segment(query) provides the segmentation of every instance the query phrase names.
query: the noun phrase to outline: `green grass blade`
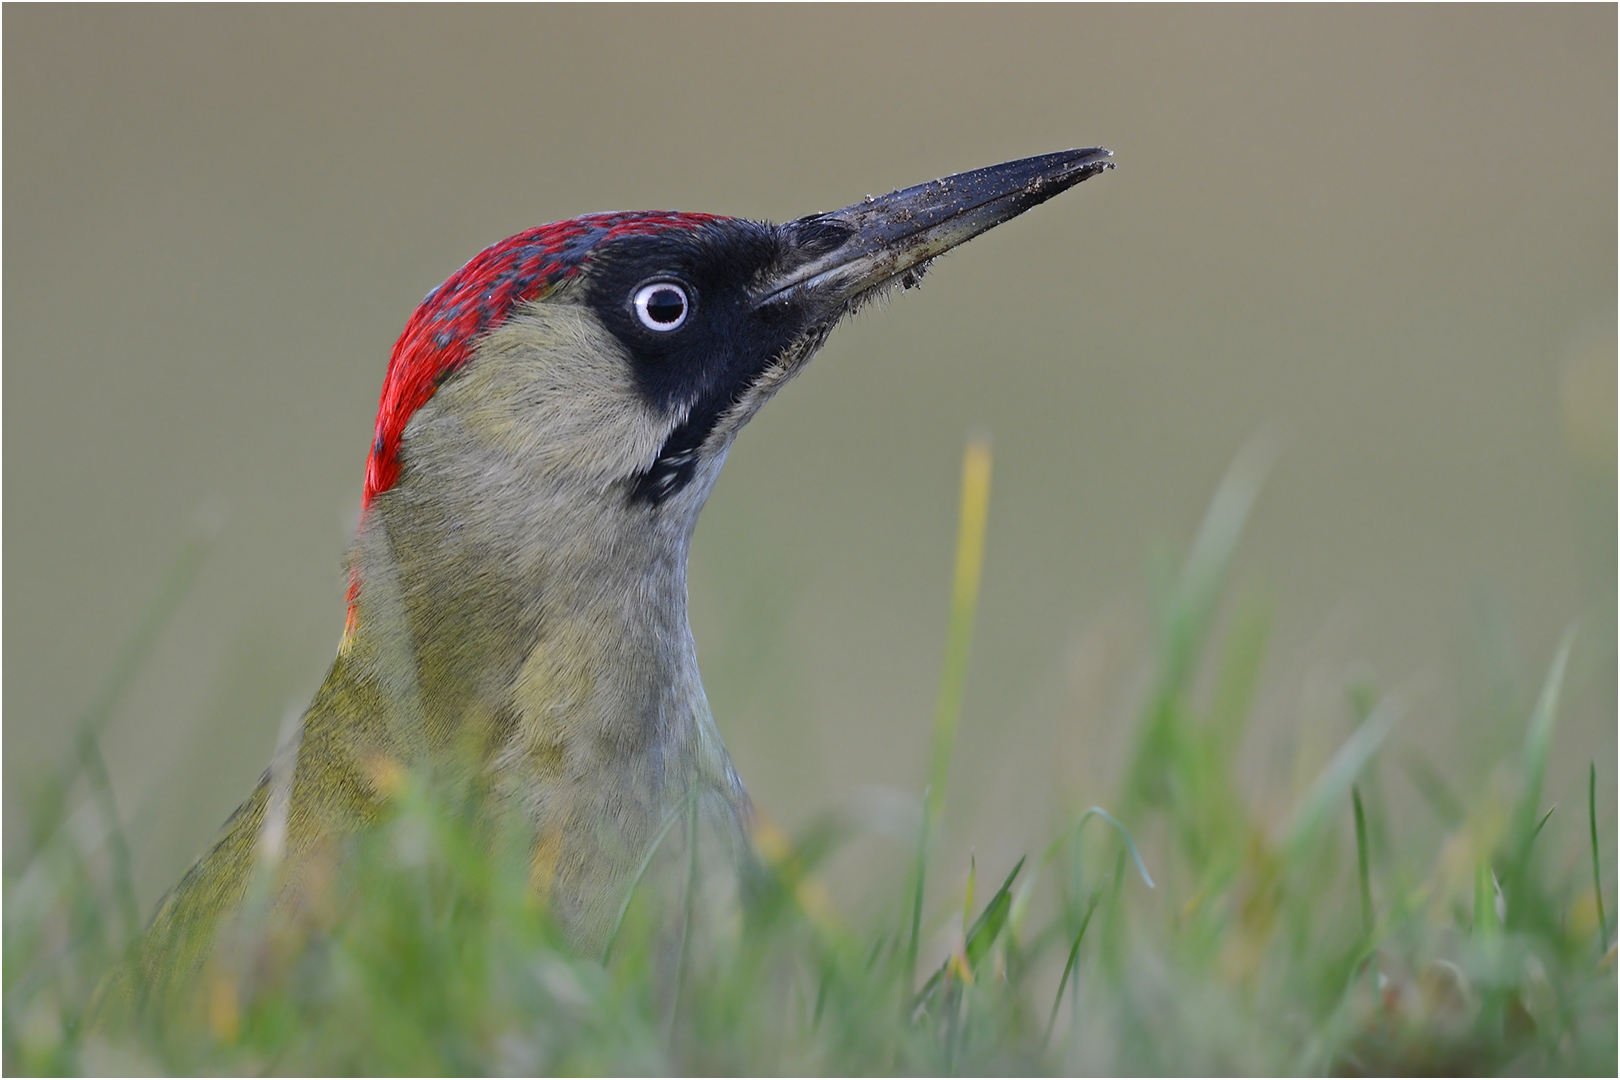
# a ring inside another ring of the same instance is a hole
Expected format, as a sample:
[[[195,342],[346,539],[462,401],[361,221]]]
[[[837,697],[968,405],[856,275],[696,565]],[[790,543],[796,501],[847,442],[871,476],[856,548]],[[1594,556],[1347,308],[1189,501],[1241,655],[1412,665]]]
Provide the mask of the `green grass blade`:
[[[970,972],[976,975],[979,964],[1005,926],[1012,908],[1011,887],[1027,859],[1021,857],[998,891],[964,935],[963,956]],[[943,983],[951,962],[948,958],[928,979],[910,1002],[910,1009],[914,1010],[925,1001],[935,988]]]
[[[1473,935],[1483,940],[1492,940],[1500,936],[1502,927],[1501,893],[1499,884],[1488,860],[1481,858],[1476,864],[1475,869],[1473,899],[1474,913]]]
[[[28,849],[22,861],[29,862],[59,828],[65,816],[68,792],[82,770],[91,772],[93,787],[105,784],[105,763],[100,757],[98,742],[101,732],[193,584],[223,524],[223,515],[198,513],[193,535],[182,547],[169,568],[162,585],[143,610],[131,635],[125,640],[91,702],[76,724],[74,757],[48,781],[39,798]],[[105,822],[111,836],[122,836],[121,824],[115,819]]]
[[[194,519],[194,532],[173,561],[159,589],[143,610],[133,633],[124,642],[90,704],[76,724],[73,757],[47,781],[40,794],[22,866],[32,861],[61,827],[67,813],[68,795],[76,778],[84,777],[110,853],[111,889],[126,939],[133,939],[141,931],[142,921],[134,887],[131,850],[99,740],[115,709],[189,591],[223,525],[223,514],[199,512]]]
[[[936,708],[929,773],[923,799],[924,811],[914,869],[911,923],[905,962],[903,1006],[909,1010],[919,943],[931,824],[943,808],[964,692],[982,569],[993,460],[988,440],[977,436],[971,438],[964,452],[957,545],[946,646]]]
[[[1372,757],[1404,710],[1403,703],[1392,697],[1386,699],[1351,735],[1305,792],[1284,833],[1286,848],[1294,858],[1313,840],[1335,804],[1339,806],[1361,770]]]
[[[104,830],[112,861],[112,886],[117,907],[127,935],[132,939],[141,931],[141,918],[134,890],[131,853],[103,754],[97,740],[92,738],[80,747],[81,764]]]
[[[1150,889],[1155,888],[1155,884],[1147,869],[1133,838],[1129,830],[1111,814],[1098,805],[1089,808],[1081,815],[1075,826],[1075,832],[1088,820],[1095,817],[1105,822],[1115,829],[1123,839],[1130,857],[1144,884]]]
[[[1570,628],[1564,635],[1544,682],[1531,716],[1526,735],[1523,763],[1523,781],[1517,810],[1517,838],[1513,855],[1514,873],[1519,872],[1528,856],[1534,836],[1540,798],[1563,679],[1574,640],[1575,629]]]
[[[1358,861],[1358,880],[1364,931],[1369,937],[1375,929],[1376,921],[1370,886],[1370,876],[1366,821],[1359,786],[1352,783],[1351,789]]]
[[[1072,973],[1075,969],[1081,944],[1092,917],[1098,907],[1100,896],[1094,892],[1083,915],[1068,954],[1056,994],[1050,1012],[1043,1039],[1043,1046],[1049,1046],[1057,1015]]]
[[[1548,808],[1535,825],[1530,836],[1530,844],[1534,842],[1556,809],[1556,805]]]
[[[1005,925],[1012,905],[1010,892],[1014,881],[1025,864],[1026,858],[1021,856],[1005,880],[965,936],[964,952],[971,970],[977,974],[978,963],[986,955]]]
[[[1596,817],[1595,798],[1596,777],[1595,760],[1589,762],[1589,779],[1588,790],[1590,841],[1591,845],[1594,891],[1600,931],[1599,944],[1600,955],[1607,947],[1609,938],[1603,901],[1602,891],[1599,837]]]
[[[673,993],[668,1020],[668,1029],[672,1034],[679,1015],[691,947],[693,911],[695,905],[698,870],[698,814],[697,789],[694,785],[688,792],[687,805],[687,821],[688,863],[679,951],[675,973]]]
[[[931,828],[931,816],[928,812],[929,793],[924,791],[924,811],[918,835],[918,839],[913,868],[909,931],[905,956],[901,1004],[902,1011],[909,1015],[912,1005],[917,958],[919,949],[922,912],[926,874],[927,852]]]
[[[988,441],[977,436],[970,441],[964,453],[959,526],[946,647],[936,709],[928,788],[928,808],[936,817],[944,803],[965,686],[977,600],[981,582],[992,468],[991,450]]]
[[[1183,680],[1205,636],[1243,530],[1275,458],[1276,448],[1270,439],[1258,437],[1245,444],[1222,479],[1196,535],[1183,568],[1172,609],[1167,641],[1175,681]]]
[[[636,890],[675,823],[679,819],[685,806],[679,805],[669,811],[626,887],[613,927],[604,946],[601,963],[606,965],[610,959]]]
[[[1220,597],[1240,537],[1276,454],[1272,440],[1258,436],[1242,448],[1220,483],[1174,583],[1161,590],[1155,606],[1158,640],[1155,680],[1138,727],[1137,743],[1123,796],[1125,813],[1133,814],[1137,808],[1160,801],[1167,766],[1185,750],[1182,744],[1183,700],[1196,672],[1198,659],[1207,643]]]
[[[1229,768],[1241,742],[1253,707],[1267,650],[1272,619],[1270,605],[1257,597],[1240,595],[1235,604],[1222,647],[1222,656],[1207,716],[1209,768],[1224,771]]]
[[[964,894],[962,924],[964,935],[964,940],[967,940],[976,885],[976,855],[970,853],[970,870]]]

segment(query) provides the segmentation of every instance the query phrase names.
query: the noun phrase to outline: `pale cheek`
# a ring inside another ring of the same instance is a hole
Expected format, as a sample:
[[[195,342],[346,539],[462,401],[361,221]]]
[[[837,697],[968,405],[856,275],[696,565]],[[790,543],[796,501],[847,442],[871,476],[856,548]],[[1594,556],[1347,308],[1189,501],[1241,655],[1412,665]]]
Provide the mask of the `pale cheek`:
[[[631,477],[645,470],[657,455],[666,427],[628,387],[597,384],[576,386],[533,407],[520,420],[528,429],[527,445],[535,460],[550,471],[573,474],[596,483]]]
[[[567,478],[596,487],[643,472],[655,458],[670,425],[650,408],[632,385],[627,362],[617,347],[568,318],[528,319],[490,336],[475,355],[464,376],[442,390],[443,406],[464,418],[471,437],[521,469],[537,470],[553,482]]]

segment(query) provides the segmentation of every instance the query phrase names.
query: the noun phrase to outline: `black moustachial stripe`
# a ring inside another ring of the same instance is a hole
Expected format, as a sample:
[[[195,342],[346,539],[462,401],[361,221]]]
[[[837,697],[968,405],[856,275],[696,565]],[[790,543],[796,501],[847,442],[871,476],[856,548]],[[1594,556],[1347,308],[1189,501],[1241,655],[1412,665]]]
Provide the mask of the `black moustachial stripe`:
[[[704,445],[721,419],[744,400],[747,394],[764,374],[778,363],[791,362],[790,357],[812,354],[820,348],[832,328],[831,323],[817,323],[807,327],[770,357],[756,372],[728,388],[719,388],[704,397],[693,407],[686,420],[670,433],[652,465],[633,480],[629,497],[631,502],[657,506],[686,487],[692,480]]]
[[[693,478],[701,448],[731,402],[725,401],[706,401],[668,436],[653,464],[633,480],[629,495],[629,502],[657,506],[687,486]]]

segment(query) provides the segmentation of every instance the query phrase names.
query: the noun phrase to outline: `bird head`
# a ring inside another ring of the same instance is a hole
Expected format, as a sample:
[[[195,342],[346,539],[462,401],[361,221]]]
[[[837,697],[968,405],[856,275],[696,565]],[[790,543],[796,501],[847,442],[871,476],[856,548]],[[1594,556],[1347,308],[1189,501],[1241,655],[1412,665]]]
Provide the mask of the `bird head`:
[[[411,318],[391,355],[366,470],[361,537],[351,583],[350,633],[366,622],[364,597],[383,563],[397,564],[418,628],[456,621],[454,599],[503,634],[515,623],[534,624],[536,604],[565,602],[567,596],[649,595],[648,574],[678,583],[683,629],[685,554],[695,519],[740,428],[809,360],[841,317],[890,288],[913,286],[932,258],[1111,167],[1109,150],[1095,148],[1056,153],[968,172],[781,224],[667,211],[592,214],[531,229],[484,249],[424,299]]]
[[[1087,149],[1017,161],[947,178],[780,225],[695,213],[647,212],[592,214],[531,229],[486,248],[425,298],[391,354],[366,472],[364,507],[424,468],[436,467],[417,446],[426,423],[422,415],[438,399],[481,413],[490,450],[503,451],[544,487],[564,485],[652,513],[675,501],[687,516],[701,505],[718,463],[741,427],[785,381],[800,370],[841,317],[890,287],[914,285],[932,258],[1111,166],[1106,149]]]

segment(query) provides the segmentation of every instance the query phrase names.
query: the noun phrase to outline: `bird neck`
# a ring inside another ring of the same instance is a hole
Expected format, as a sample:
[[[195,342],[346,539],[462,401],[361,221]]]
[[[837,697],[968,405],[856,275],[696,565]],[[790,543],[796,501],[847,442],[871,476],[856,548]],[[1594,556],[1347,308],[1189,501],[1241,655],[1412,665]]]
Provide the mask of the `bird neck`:
[[[360,583],[357,628],[339,658],[347,685],[362,685],[388,753],[474,777],[529,820],[537,836],[530,876],[580,940],[596,940],[637,862],[689,796],[709,807],[724,836],[745,833],[751,807],[715,726],[701,685],[687,613],[686,568],[692,520],[640,509],[627,513],[623,499],[589,499],[582,519],[581,500],[530,482],[515,499],[493,497],[504,488],[497,462],[462,482],[404,483],[373,503],[362,526],[355,555]]]
[[[359,590],[357,628],[346,647],[355,679],[366,680],[389,713],[390,749],[408,758],[476,760],[498,786],[525,800],[545,802],[579,780],[602,789],[642,793],[650,814],[697,783],[741,792],[711,716],[701,683],[687,614],[686,569],[691,519],[623,508],[617,500],[581,500],[527,479],[514,499],[497,460],[452,479],[445,468],[411,477],[376,501],[366,515],[355,553]]]

